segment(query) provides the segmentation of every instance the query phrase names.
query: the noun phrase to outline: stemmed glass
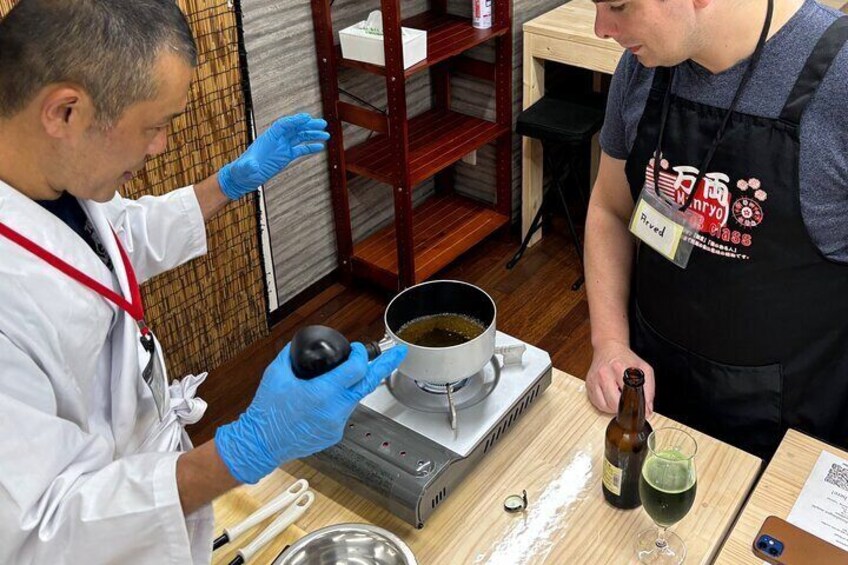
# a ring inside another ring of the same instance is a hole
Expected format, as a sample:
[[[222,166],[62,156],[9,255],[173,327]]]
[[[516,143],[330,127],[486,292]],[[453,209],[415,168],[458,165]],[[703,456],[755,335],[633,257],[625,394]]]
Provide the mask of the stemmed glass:
[[[636,546],[637,557],[641,563],[662,564],[681,564],[686,556],[686,547],[681,537],[666,530],[681,520],[690,510],[695,499],[697,484],[694,458],[697,452],[697,444],[694,438],[685,431],[674,428],[661,428],[652,432],[648,439],[648,453],[642,468],[639,489],[642,505],[658,527],[641,532],[637,537]]]

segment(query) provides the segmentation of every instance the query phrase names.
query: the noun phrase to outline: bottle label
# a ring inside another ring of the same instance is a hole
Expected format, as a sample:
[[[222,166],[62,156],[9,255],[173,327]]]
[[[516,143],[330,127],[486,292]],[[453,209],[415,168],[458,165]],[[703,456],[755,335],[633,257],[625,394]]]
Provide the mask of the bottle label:
[[[622,470],[614,465],[605,457],[604,459],[603,478],[603,483],[606,489],[617,496],[621,496]]]

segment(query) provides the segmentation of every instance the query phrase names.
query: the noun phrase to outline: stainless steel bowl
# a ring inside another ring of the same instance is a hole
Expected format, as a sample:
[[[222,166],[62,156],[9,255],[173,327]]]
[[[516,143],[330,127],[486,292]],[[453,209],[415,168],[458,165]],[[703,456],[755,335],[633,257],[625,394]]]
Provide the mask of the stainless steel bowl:
[[[382,528],[367,524],[348,523],[326,527],[306,535],[287,549],[274,561],[274,565],[417,565],[417,561],[408,546],[396,535]]]

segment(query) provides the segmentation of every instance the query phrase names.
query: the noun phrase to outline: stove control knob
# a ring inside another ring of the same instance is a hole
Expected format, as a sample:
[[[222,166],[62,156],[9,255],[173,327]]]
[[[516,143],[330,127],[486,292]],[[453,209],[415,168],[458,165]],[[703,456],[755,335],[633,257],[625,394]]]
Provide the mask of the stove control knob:
[[[419,460],[417,463],[415,470],[415,474],[418,476],[425,476],[429,474],[433,471],[434,466],[431,461]]]

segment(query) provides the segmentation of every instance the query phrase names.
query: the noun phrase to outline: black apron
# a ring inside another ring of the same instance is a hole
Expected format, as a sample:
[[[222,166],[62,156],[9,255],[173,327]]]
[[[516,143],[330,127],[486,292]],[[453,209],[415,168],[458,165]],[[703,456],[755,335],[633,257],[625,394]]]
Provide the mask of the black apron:
[[[848,34],[848,17],[838,19],[821,38],[802,71],[778,119],[768,119],[691,102],[669,94],[659,174],[660,193],[682,205],[687,200],[686,191],[727,115],[726,129],[689,207],[704,219],[693,239],[695,245],[687,269],[678,267],[644,244],[639,246],[633,280],[630,319],[632,349],[654,367],[657,384],[655,408],[663,414],[762,457],[770,458],[787,428],[791,427],[844,447],[848,442],[848,266],[827,261],[811,240],[801,214],[799,180],[800,123],[804,110]],[[646,184],[653,187],[653,165],[667,91],[671,88],[670,69],[658,68],[626,169],[634,201]]]

